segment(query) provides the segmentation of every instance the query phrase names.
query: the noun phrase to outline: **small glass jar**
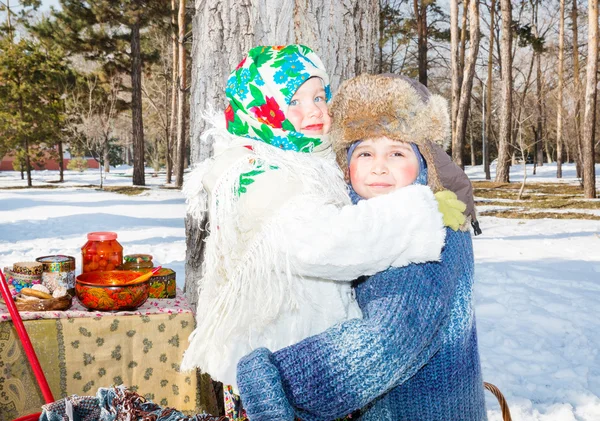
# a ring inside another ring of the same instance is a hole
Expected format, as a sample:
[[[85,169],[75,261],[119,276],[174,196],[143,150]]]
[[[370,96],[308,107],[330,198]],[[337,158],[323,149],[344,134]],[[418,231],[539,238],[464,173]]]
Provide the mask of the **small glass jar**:
[[[120,267],[124,270],[131,270],[135,271],[146,272],[150,269],[154,267],[152,260],[153,256],[146,254],[133,254],[124,256],[124,264]]]
[[[123,248],[117,240],[117,234],[113,232],[93,232],[87,234],[88,241],[82,248],[82,273],[97,271],[108,271],[117,269],[122,264],[123,258]]]

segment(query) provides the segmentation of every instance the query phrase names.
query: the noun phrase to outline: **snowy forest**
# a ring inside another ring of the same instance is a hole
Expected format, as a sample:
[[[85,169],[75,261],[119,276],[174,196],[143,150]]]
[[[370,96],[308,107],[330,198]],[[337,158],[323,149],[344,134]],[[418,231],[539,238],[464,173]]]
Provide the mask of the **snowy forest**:
[[[595,197],[593,166],[597,160],[596,119],[597,4],[580,1],[498,0],[482,1],[386,0],[358,2],[311,1],[301,5],[292,1],[274,2],[265,0],[253,5],[265,13],[260,21],[248,5],[234,1],[200,1],[86,2],[61,0],[58,6],[41,10],[41,0],[3,1],[0,5],[4,17],[1,29],[1,156],[13,150],[17,157],[13,164],[31,183],[30,168],[41,168],[48,153],[62,159],[63,148],[68,148],[73,157],[93,156],[110,172],[110,166],[125,162],[134,166],[133,185],[145,185],[143,165],[167,171],[167,183],[182,184],[184,168],[210,155],[212,149],[198,140],[203,130],[202,112],[208,107],[223,108],[224,96],[222,85],[231,67],[251,45],[299,42],[311,46],[324,60],[332,75],[334,91],[341,81],[360,73],[401,73],[415,78],[451,102],[453,135],[450,153],[458,166],[483,164],[489,180],[489,165],[497,159],[499,168],[494,181],[509,181],[508,167],[519,162],[557,163],[557,175],[560,179],[562,162],[575,162],[586,197]]]

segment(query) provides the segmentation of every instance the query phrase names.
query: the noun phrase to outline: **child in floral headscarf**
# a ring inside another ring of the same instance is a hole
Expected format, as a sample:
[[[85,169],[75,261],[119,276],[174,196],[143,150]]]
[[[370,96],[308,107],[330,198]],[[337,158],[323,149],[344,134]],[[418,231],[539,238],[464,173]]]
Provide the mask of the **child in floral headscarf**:
[[[205,245],[204,274],[200,281],[196,328],[182,363],[183,370],[199,367],[215,379],[236,387],[236,364],[240,358],[259,346],[278,350],[349,318],[361,316],[352,294],[350,281],[360,276],[373,274],[389,267],[438,259],[445,234],[437,203],[429,187],[414,185],[382,197],[352,205],[340,170],[337,166],[327,136],[330,120],[326,104],[330,96],[329,79],[319,58],[306,46],[290,45],[283,47],[255,47],[230,75],[226,89],[229,105],[225,112],[226,128],[217,126],[204,134],[215,137],[215,157],[205,162],[190,175],[184,188],[190,213],[200,216],[202,211],[208,211],[210,232]]]

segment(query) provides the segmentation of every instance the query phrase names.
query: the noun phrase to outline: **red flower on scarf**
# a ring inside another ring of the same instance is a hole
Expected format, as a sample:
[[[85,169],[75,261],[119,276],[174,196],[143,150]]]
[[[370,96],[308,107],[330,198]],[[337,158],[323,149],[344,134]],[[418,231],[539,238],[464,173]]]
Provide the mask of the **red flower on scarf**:
[[[235,115],[231,105],[230,105],[226,108],[225,113],[225,114],[227,125],[228,127],[229,125],[229,123],[234,121],[235,117]]]
[[[266,124],[274,128],[282,128],[282,123],[285,119],[284,115],[275,99],[271,97],[266,97],[266,103],[259,107],[253,107],[251,110],[259,122]]]
[[[238,65],[235,70],[237,70],[241,68],[241,66],[242,68],[244,64],[247,58],[247,57],[243,59]]]

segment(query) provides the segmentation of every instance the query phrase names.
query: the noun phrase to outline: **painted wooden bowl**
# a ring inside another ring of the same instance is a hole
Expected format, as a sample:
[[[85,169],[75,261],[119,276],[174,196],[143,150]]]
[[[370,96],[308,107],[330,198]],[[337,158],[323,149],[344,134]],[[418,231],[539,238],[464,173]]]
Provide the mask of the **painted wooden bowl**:
[[[148,298],[150,288],[148,280],[142,280],[141,282],[125,283],[133,280],[143,274],[133,271],[105,271],[103,272],[89,272],[77,276],[75,288],[76,295],[80,302],[87,308],[91,310],[110,311],[115,311],[134,310],[143,304]]]

